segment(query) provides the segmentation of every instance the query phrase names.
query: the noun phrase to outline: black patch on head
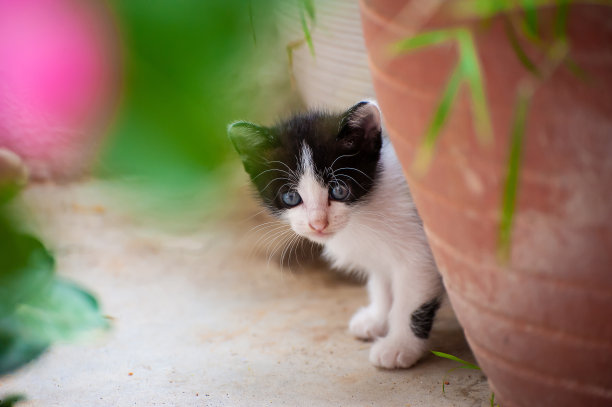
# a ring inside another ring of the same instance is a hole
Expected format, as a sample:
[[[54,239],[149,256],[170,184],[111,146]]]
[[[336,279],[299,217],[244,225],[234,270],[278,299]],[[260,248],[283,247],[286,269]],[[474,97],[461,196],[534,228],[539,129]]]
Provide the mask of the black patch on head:
[[[411,314],[411,318],[410,327],[415,336],[422,339],[428,339],[436,313],[440,306],[440,302],[439,298],[436,298],[423,304]]]
[[[348,186],[351,192],[344,202],[351,204],[356,203],[370,192],[377,176],[382,140],[379,111],[376,106],[368,102],[360,102],[343,113],[335,114],[324,111],[312,111],[296,115],[269,128],[258,126],[244,122],[233,123],[228,130],[231,139],[240,155],[246,170],[257,189],[265,205],[274,212],[287,208],[280,199],[282,194],[296,188],[301,174],[300,167],[304,143],[311,150],[315,174],[323,184],[330,188],[337,183]]]

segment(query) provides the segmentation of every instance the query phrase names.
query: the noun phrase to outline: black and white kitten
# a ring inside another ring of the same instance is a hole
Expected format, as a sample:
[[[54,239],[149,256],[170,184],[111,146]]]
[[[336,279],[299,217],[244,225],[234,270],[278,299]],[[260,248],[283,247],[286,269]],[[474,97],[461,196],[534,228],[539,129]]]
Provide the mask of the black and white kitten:
[[[272,127],[264,127],[242,121],[229,125],[229,135],[265,205],[273,214],[289,223],[294,232],[324,246],[324,255],[339,269],[361,272],[367,275],[370,304],[357,312],[350,321],[349,330],[358,338],[375,340],[370,352],[370,360],[374,365],[385,368],[406,368],[414,364],[425,352],[431,327],[443,293],[441,281],[424,233],[422,225],[392,146],[382,135],[380,111],[374,102],[362,101],[339,115],[318,111],[297,115]]]

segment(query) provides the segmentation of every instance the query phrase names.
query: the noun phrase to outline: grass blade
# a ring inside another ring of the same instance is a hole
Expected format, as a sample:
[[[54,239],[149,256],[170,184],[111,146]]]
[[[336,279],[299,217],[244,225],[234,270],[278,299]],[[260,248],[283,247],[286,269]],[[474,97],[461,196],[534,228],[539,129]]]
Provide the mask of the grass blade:
[[[580,67],[570,56],[567,56],[564,62],[565,66],[569,71],[571,73],[578,79],[584,83],[588,85],[592,85],[592,79],[587,72]]]
[[[557,0],[557,7],[555,15],[553,30],[555,39],[560,40],[566,41],[567,35],[566,28],[567,30],[567,19],[569,10],[570,0]]]
[[[437,30],[421,33],[402,40],[392,45],[392,51],[394,54],[414,51],[422,48],[436,45],[456,39],[456,29],[445,29],[443,30]]]
[[[436,142],[440,134],[443,127],[447,120],[453,103],[458,93],[461,83],[463,75],[461,67],[459,63],[455,68],[448,81],[426,133],[417,151],[413,165],[413,169],[418,175],[422,175],[426,171],[430,164]]]
[[[464,365],[459,368],[464,368],[476,370],[481,370],[480,367],[474,364],[461,359],[453,355],[437,351],[431,351],[434,355],[461,363],[462,365]]]
[[[471,106],[477,136],[482,143],[489,143],[492,139],[492,127],[485,90],[481,66],[475,47],[473,35],[467,30],[463,29],[458,32],[457,37],[459,43],[460,53],[460,63],[463,74],[467,81],[471,94]]]
[[[308,26],[304,12],[304,11],[301,7],[300,10],[300,18],[304,34],[304,38],[308,46],[311,54],[314,58],[315,54],[314,47],[310,30]]]
[[[524,10],[531,7],[534,11],[539,7],[553,5],[556,0],[490,0],[455,0],[451,6],[451,10],[456,17],[461,18],[489,18],[504,13],[511,13],[518,10]],[[532,20],[528,23],[537,28],[537,16],[532,15],[528,18]],[[580,0],[583,2],[591,2],[596,1],[599,3],[608,1],[610,0]]]
[[[523,27],[525,33],[528,38],[535,39],[539,39],[538,30],[538,21],[537,12],[538,2],[535,0],[521,0],[521,6],[524,12],[525,16]]]
[[[510,139],[510,151],[507,163],[506,178],[502,201],[502,208],[499,231],[498,250],[498,257],[503,263],[509,260],[511,245],[511,237],[518,185],[518,179],[524,134],[526,128],[527,114],[532,94],[532,91],[525,88],[519,89],[517,100],[515,106],[515,110]]]
[[[316,21],[316,16],[314,2],[313,0],[302,0],[302,6],[306,11],[310,19],[313,23]]]
[[[505,22],[506,33],[513,50],[517,58],[526,69],[537,77],[541,77],[541,73],[532,60],[528,57],[520,43],[515,28],[510,19],[506,17]]]

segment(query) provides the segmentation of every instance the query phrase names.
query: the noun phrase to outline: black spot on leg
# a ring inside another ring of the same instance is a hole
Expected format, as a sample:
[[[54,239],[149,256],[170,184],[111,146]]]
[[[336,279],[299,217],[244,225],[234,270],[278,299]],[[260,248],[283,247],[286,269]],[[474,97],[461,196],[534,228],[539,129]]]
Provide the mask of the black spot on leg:
[[[440,306],[440,302],[439,298],[435,298],[423,304],[411,314],[411,318],[410,327],[415,336],[422,339],[428,339],[436,313]]]

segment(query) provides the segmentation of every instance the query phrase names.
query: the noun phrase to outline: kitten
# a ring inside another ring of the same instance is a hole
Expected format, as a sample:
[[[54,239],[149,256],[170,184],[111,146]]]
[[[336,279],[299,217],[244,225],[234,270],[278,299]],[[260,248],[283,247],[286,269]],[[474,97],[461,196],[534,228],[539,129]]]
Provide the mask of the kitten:
[[[349,331],[358,338],[375,341],[370,351],[370,361],[376,366],[389,369],[410,367],[424,354],[435,314],[443,294],[442,284],[424,233],[422,225],[392,146],[382,135],[380,111],[374,102],[362,101],[341,114],[315,111],[295,116],[272,127],[264,127],[242,121],[231,124],[228,129],[229,135],[265,205],[273,214],[289,223],[294,232],[324,246],[324,256],[338,269],[366,273],[370,305],[357,311],[350,321]]]

